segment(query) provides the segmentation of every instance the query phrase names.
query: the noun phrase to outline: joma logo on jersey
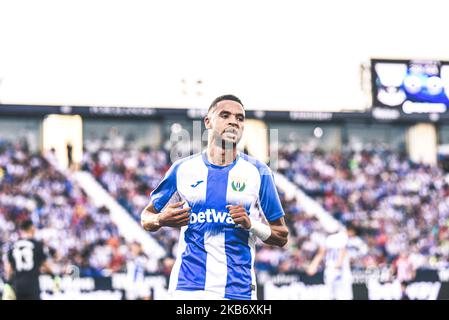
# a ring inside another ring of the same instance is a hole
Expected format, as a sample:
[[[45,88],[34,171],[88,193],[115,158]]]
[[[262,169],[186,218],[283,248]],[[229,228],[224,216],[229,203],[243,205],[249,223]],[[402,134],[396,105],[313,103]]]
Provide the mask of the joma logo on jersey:
[[[224,212],[218,211],[218,212],[214,209],[208,209],[204,212],[201,212],[197,213],[191,212],[190,217],[190,224],[201,223],[220,223],[235,224],[231,216],[230,216],[229,212]]]
[[[246,181],[242,179],[237,179],[239,178],[232,180],[231,185],[232,189],[237,192],[243,192],[246,186]]]

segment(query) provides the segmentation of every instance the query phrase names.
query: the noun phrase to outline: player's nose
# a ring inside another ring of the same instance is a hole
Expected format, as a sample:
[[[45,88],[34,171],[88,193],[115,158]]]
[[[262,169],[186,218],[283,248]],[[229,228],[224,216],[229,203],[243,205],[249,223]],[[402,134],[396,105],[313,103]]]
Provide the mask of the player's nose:
[[[229,116],[229,120],[228,125],[230,125],[236,128],[240,127],[239,126],[239,124],[236,117],[235,116],[231,116],[230,118]]]

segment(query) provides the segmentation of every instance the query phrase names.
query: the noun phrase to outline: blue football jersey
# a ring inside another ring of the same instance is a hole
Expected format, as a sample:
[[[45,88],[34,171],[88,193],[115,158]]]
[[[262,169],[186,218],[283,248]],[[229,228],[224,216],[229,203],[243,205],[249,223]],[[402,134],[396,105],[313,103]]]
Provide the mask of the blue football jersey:
[[[189,224],[181,228],[176,260],[170,277],[169,292],[176,290],[191,291],[202,290],[211,292],[225,298],[242,300],[255,298],[256,284],[254,265],[256,236],[234,223],[225,206],[243,204],[251,218],[260,221],[264,215],[268,221],[278,220],[284,214],[271,172],[267,165],[243,153],[238,153],[234,162],[227,166],[217,166],[209,163],[205,151],[193,156],[176,161],[167,172],[163,179],[151,195],[151,200],[158,213],[170,202],[184,200],[191,209]]]

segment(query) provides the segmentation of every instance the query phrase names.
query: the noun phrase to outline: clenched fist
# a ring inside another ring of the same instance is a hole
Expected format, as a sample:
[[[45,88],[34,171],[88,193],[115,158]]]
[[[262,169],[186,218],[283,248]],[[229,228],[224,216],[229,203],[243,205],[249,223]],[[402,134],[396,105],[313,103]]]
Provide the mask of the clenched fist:
[[[245,208],[241,205],[227,205],[226,207],[228,210],[232,218],[235,223],[241,226],[245,229],[250,229],[251,225],[251,222]]]

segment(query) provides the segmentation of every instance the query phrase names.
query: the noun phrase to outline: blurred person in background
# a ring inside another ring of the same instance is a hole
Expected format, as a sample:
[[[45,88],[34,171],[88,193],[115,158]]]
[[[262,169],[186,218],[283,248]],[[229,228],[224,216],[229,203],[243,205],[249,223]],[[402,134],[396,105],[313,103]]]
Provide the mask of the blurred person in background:
[[[67,142],[66,147],[67,152],[68,166],[69,169],[73,169],[73,147],[71,143],[72,142]]]
[[[410,300],[410,298],[407,293],[407,289],[408,285],[407,282],[401,282],[401,295],[400,300]]]
[[[364,257],[368,254],[368,247],[366,243],[361,239],[360,235],[360,231],[358,227],[350,222],[346,224],[346,228],[348,237],[347,251],[350,261],[350,265],[354,268],[363,269],[364,265],[360,263]]]
[[[330,298],[334,300],[352,300],[353,296],[352,291],[352,278],[350,266],[350,260],[347,249],[348,243],[348,235],[346,230],[341,225],[336,232],[327,234],[323,244],[319,248],[317,253],[306,270],[307,274],[314,275],[317,271],[323,259],[325,264],[324,273],[324,281],[329,290]]]
[[[36,229],[31,220],[24,220],[20,226],[21,234],[20,238],[16,241],[12,243],[5,259],[5,265],[6,279],[13,290],[17,300],[41,300],[40,293],[39,277],[41,272],[52,273],[52,269],[47,260],[47,254],[45,249],[43,243],[34,239]]]
[[[402,284],[406,286],[414,279],[416,275],[416,271],[410,258],[409,254],[405,252],[401,252],[398,257],[393,263],[392,265],[393,269],[393,275],[395,275],[397,280]]]
[[[127,291],[127,298],[132,300],[139,299],[149,299],[150,292],[145,286],[145,274],[148,267],[147,262],[148,260],[144,253],[141,245],[137,242],[130,243],[130,250],[126,265],[127,280],[128,282],[129,288]]]

